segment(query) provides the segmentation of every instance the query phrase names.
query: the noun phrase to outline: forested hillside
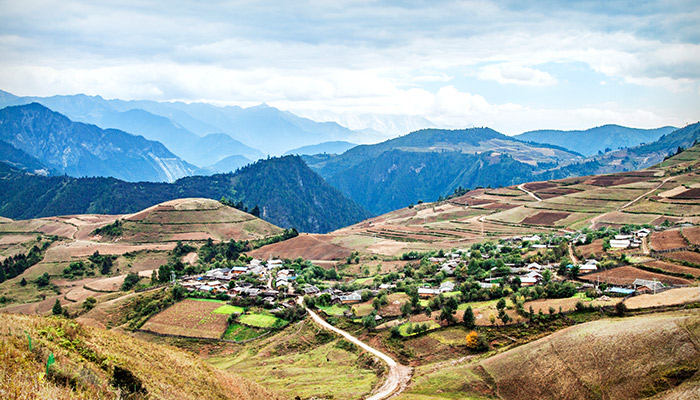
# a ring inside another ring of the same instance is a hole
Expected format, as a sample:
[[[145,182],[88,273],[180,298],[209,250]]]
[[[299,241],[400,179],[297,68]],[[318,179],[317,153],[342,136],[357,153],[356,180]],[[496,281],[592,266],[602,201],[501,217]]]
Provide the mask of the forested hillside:
[[[182,178],[171,184],[146,182],[130,183],[111,178],[74,178],[63,176],[44,177],[26,173],[0,163],[0,215],[16,219],[22,219],[46,216],[91,213],[120,214],[136,212],[156,204],[169,200],[188,197],[204,197],[218,200],[224,197],[243,204],[251,209],[257,205],[261,211],[261,217],[278,226],[286,228],[294,227],[304,232],[327,232],[362,220],[370,216],[368,212],[344,196],[307,167],[299,157],[288,156],[259,161],[232,173]]]

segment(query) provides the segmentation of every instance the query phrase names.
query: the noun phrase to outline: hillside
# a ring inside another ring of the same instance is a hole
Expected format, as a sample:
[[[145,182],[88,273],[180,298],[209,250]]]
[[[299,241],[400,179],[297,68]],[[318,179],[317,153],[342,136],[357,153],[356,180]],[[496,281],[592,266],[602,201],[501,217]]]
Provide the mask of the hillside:
[[[553,399],[587,399],[596,398],[635,399],[657,395],[661,398],[696,398],[700,390],[700,351],[697,344],[700,339],[700,313],[696,310],[596,321],[568,328],[536,341],[476,362],[463,361],[437,367],[430,365],[417,370],[412,384],[400,399],[448,398]]]
[[[645,224],[660,225],[667,220],[671,223],[700,223],[700,209],[697,189],[700,185],[700,144],[647,169],[637,171],[530,182],[516,186],[497,188],[484,188],[458,193],[445,201],[417,204],[411,207],[396,210],[331,233],[332,243],[357,251],[390,255],[399,255],[410,250],[443,249],[458,248],[470,243],[494,238],[520,236],[555,230],[576,230],[584,228],[620,227],[626,224]]]
[[[262,218],[278,226],[286,228],[295,227],[300,231],[313,232],[325,232],[345,226],[369,217],[367,212],[344,196],[307,167],[300,158],[293,156],[258,161],[233,173],[182,178],[172,184],[143,182],[130,183],[111,178],[95,178],[45,177],[25,173],[0,163],[0,177],[3,189],[0,193],[0,215],[17,219],[90,213],[95,214],[124,214],[137,212],[153,205],[178,198],[201,197],[218,200],[224,197],[242,203],[251,209],[256,205],[260,206]]]
[[[495,186],[511,185],[532,180],[538,171],[561,163],[568,163],[581,160],[579,155],[566,150],[548,145],[530,145],[516,140],[487,128],[474,128],[465,130],[448,130],[426,129],[377,144],[357,146],[338,156],[305,156],[304,160],[331,184],[339,189],[347,196],[374,213],[379,214],[403,207],[420,200],[431,201],[450,194],[458,187]]]
[[[0,111],[0,140],[26,153],[47,167],[74,177],[93,176],[110,176],[129,181],[173,181],[181,177],[192,174],[194,167],[184,162],[159,143],[113,129],[103,130],[93,125],[74,122],[64,116],[36,103],[27,105],[8,107]],[[32,164],[22,165],[29,170],[36,169]]]
[[[40,398],[63,399],[85,398],[118,399],[188,399],[197,398],[220,399],[277,399],[281,397],[250,381],[208,365],[195,356],[172,347],[158,345],[113,332],[84,326],[74,321],[63,319],[22,316],[2,313],[0,319],[2,326],[0,345],[0,392],[7,398]],[[49,367],[49,375],[45,375],[47,360],[52,353],[56,362]]]
[[[531,142],[552,144],[573,150],[586,156],[594,155],[600,152],[604,152],[608,149],[616,150],[620,148],[634,147],[646,143],[654,142],[664,135],[672,132],[678,128],[668,126],[654,129],[642,129],[632,128],[616,125],[604,125],[599,127],[583,130],[564,131],[558,130],[539,130],[526,132],[513,137],[521,140]]]
[[[616,151],[592,158],[602,166],[595,173],[606,173],[628,171],[649,167],[660,162],[670,154],[675,154],[679,147],[686,149],[695,145],[700,139],[700,122],[698,122],[664,135],[654,142],[626,149]]]

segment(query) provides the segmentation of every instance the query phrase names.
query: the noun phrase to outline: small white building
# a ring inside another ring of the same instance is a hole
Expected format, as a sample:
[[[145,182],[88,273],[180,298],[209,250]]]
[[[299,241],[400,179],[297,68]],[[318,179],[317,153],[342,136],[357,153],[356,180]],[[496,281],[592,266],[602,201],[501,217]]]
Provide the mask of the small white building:
[[[620,239],[611,239],[610,242],[610,246],[613,248],[626,248],[630,247],[631,242],[627,239],[622,240]]]

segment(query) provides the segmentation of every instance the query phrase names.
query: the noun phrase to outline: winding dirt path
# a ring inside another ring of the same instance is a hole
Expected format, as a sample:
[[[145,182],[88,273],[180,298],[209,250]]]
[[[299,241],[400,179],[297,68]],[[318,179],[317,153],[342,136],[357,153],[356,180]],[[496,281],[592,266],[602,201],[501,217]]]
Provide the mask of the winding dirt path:
[[[334,332],[342,336],[349,341],[384,361],[389,367],[389,374],[384,384],[380,387],[376,393],[365,400],[383,400],[401,392],[405,387],[411,378],[412,374],[412,368],[400,364],[389,356],[371,347],[350,334],[329,324],[313,311],[306,307],[306,310],[315,322],[323,328]],[[303,297],[298,297],[298,303],[303,306]]]
[[[526,193],[530,196],[534,198],[536,201],[540,202],[543,200],[540,198],[532,192],[531,192],[524,187],[525,183],[524,183],[517,186],[518,189]]]

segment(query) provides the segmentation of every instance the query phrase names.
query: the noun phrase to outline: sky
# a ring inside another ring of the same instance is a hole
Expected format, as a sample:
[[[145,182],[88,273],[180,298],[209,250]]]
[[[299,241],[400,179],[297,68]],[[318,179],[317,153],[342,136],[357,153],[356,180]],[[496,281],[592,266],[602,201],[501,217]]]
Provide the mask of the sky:
[[[132,0],[95,1],[51,0],[0,0],[0,89],[25,97],[83,93],[107,98],[196,101],[247,106],[263,103],[303,115],[378,114],[425,117],[440,127],[462,128],[484,125],[510,135],[534,129],[584,129],[609,123],[642,128],[694,123],[700,120],[700,1],[674,1],[391,1],[209,1],[205,2]]]

